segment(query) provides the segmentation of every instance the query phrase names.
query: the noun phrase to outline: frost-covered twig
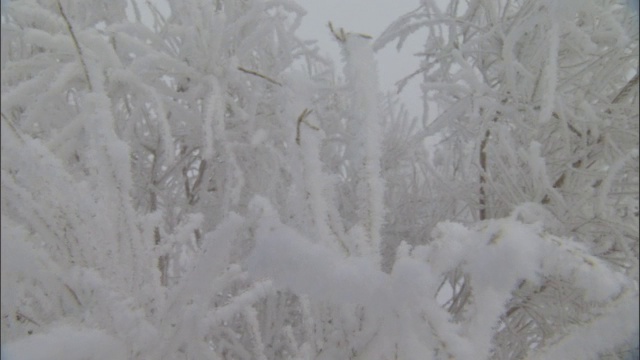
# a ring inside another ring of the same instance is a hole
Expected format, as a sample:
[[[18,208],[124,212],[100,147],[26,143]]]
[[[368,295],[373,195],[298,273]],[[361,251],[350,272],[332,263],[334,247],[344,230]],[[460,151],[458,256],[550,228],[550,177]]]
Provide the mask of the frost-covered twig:
[[[18,128],[16,128],[12,121],[2,113],[0,113],[0,114],[2,118],[8,125],[12,132],[14,133],[21,143],[24,143],[24,141],[23,137],[20,132]]]
[[[18,321],[27,321],[37,326],[40,326],[40,324],[31,318],[25,315],[22,312],[18,311],[17,310],[15,314],[17,322]]]
[[[259,77],[268,81],[276,85],[281,86],[283,85],[279,82],[265,75],[259,73],[255,71],[246,69],[242,67],[237,67],[237,69],[248,74],[250,74]]]
[[[77,305],[81,307],[82,305],[77,294],[76,293],[70,286],[65,283],[64,286],[72,296]]]
[[[271,280],[262,280],[256,282],[249,288],[234,298],[232,300],[229,304],[224,305],[210,311],[206,316],[206,321],[210,324],[214,324],[230,320],[237,314],[252,306],[262,299],[266,297],[269,293],[273,291],[273,284]]]
[[[340,28],[339,31],[335,30],[332,23],[328,21],[328,26],[330,30],[338,42],[342,43],[346,42],[348,34],[349,35],[356,35],[365,39],[371,39],[374,38],[370,35],[361,33],[357,33],[345,32],[343,28]]]
[[[307,121],[306,122],[306,117],[313,111],[306,108],[305,108],[298,118],[297,121],[296,134],[296,138],[295,140],[298,145],[300,145],[301,136],[300,135],[300,123],[304,123],[314,130],[320,130],[319,128],[311,124]]]
[[[350,106],[350,118],[346,129],[351,139],[347,144],[346,155],[353,167],[366,191],[359,196],[358,210],[366,238],[370,248],[366,250],[381,263],[382,249],[382,238],[381,233],[385,217],[385,205],[384,201],[385,183],[381,173],[382,143],[382,121],[379,108],[377,66],[371,44],[368,40],[348,35],[342,49],[346,59],[344,73],[353,94]]]
[[[336,31],[333,26],[332,22],[328,22],[328,26],[331,32],[334,36],[338,42],[343,43],[346,41],[346,35],[343,28],[340,28],[339,31]]]
[[[91,83],[86,63],[85,62],[83,54],[82,49],[79,44],[79,43],[72,26],[67,16],[64,11],[60,1],[57,2],[58,9],[64,20],[66,24],[71,37],[78,55],[82,66],[83,67],[84,75],[88,85],[89,91],[92,91],[93,87]]]
[[[636,88],[637,90],[639,79],[639,73],[635,73],[637,74],[631,79],[627,82],[627,83],[616,96],[612,101],[612,104],[616,104],[620,102],[625,99],[632,90],[632,89]]]

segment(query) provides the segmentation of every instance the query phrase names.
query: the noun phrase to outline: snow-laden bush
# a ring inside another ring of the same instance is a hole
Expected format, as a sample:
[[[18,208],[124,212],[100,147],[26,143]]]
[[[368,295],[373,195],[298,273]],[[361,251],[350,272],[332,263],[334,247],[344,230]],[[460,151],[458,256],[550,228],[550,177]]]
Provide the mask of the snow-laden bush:
[[[90,358],[171,359],[420,359],[624,358],[637,329],[638,275],[637,179],[637,77],[629,76],[638,48],[624,34],[625,18],[618,7],[601,1],[586,1],[576,9],[541,0],[452,3],[445,12],[429,2],[395,22],[377,41],[331,26],[344,55],[344,72],[340,77],[312,44],[294,36],[305,12],[292,1],[230,0],[169,2],[169,11],[131,1],[20,0],[9,3],[2,13],[2,250],[2,357],[10,359]],[[426,109],[422,122],[410,119],[395,98],[379,94],[374,48],[429,26],[423,66],[425,105],[440,107],[436,116]],[[427,136],[441,136],[442,143],[434,149],[424,147]]]
[[[321,348],[319,354],[328,351],[326,358],[345,358],[350,352],[363,358],[418,358],[422,356],[463,359],[487,358],[491,355],[494,340],[500,340],[499,347],[492,351],[503,358],[520,358],[527,350],[518,347],[520,341],[540,349],[535,358],[588,358],[628,337],[637,325],[637,293],[632,282],[621,274],[611,270],[602,260],[590,255],[583,246],[568,239],[557,238],[544,232],[541,223],[526,224],[517,219],[517,214],[509,218],[481,222],[470,228],[457,223],[441,223],[435,228],[431,243],[413,248],[404,243],[400,247],[391,273],[381,271],[374,258],[367,256],[348,256],[306,238],[295,230],[281,223],[277,214],[264,199],[255,199],[262,216],[255,233],[257,243],[248,261],[249,273],[257,278],[266,277],[274,280],[276,286],[306,297],[309,302],[336,308],[339,314],[340,329],[343,333],[329,349]],[[567,299],[557,292],[563,288],[571,293],[570,297],[582,298],[593,304],[607,305],[607,309],[597,316],[567,312]],[[516,338],[519,325],[505,314],[507,310],[526,312],[539,321],[526,338]],[[560,326],[569,326],[573,322],[586,322],[557,344],[551,339],[545,339],[544,333]],[[442,280],[453,271],[465,274],[453,288],[443,288]],[[468,303],[437,302],[451,297],[450,291],[466,292]],[[557,302],[551,304],[535,292],[543,283],[555,288],[541,291],[557,297]],[[453,319],[447,311],[459,306]],[[525,293],[533,299],[528,301],[522,298]],[[541,346],[543,341],[549,341],[549,345]]]

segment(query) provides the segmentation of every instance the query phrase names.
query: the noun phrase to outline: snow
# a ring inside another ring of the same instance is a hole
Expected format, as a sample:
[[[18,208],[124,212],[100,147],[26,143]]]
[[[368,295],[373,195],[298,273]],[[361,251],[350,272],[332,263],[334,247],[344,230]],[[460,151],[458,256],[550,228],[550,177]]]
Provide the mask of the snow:
[[[638,306],[637,211],[637,135],[637,91],[610,102],[637,69],[637,35],[624,29],[631,20],[622,2],[536,0],[506,8],[480,0],[442,7],[427,1],[395,22],[377,41],[348,26],[335,34],[343,53],[344,76],[339,76],[314,45],[295,36],[305,11],[292,0],[189,1],[129,4],[146,19],[129,17],[123,5],[106,5],[97,13],[92,3],[71,2],[66,7],[79,43],[73,42],[64,18],[46,2],[18,1],[3,7],[2,24],[2,328],[1,359],[178,359],[189,358],[280,359],[382,359],[591,358],[636,346]],[[401,46],[413,34],[421,34],[420,66],[415,70],[425,105],[422,124],[393,109],[398,98],[380,94],[377,48],[395,40]],[[478,164],[478,149],[486,150],[486,163]],[[424,148],[429,134],[434,147]]]
[[[276,222],[263,221],[256,231],[256,245],[248,261],[249,273],[256,277],[266,277],[274,279],[277,285],[301,294],[305,294],[321,301],[327,301],[338,303],[366,304],[375,308],[379,308],[383,306],[380,299],[385,297],[384,293],[388,287],[388,276],[376,269],[374,264],[365,258],[345,258],[344,254],[336,253],[320,244],[314,244],[294,230]]]
[[[497,323],[518,283],[526,279],[536,283],[548,275],[559,274],[586,292],[588,301],[600,302],[617,295],[623,289],[624,279],[612,271],[598,259],[586,255],[586,249],[568,239],[552,239],[543,234],[543,223],[524,224],[511,218],[487,221],[480,226],[471,228],[455,223],[440,223],[434,234],[435,241],[429,245],[400,251],[391,274],[382,273],[368,257],[345,256],[317,243],[313,243],[295,230],[272,219],[262,221],[256,232],[256,245],[248,260],[249,273],[254,277],[273,279],[275,285],[298,294],[309,296],[311,300],[336,304],[359,304],[370,310],[373,317],[384,319],[386,329],[396,329],[392,333],[403,341],[411,342],[412,334],[405,331],[415,325],[417,311],[427,311],[436,334],[453,343],[461,343],[454,333],[464,333],[471,343],[451,351],[464,359],[465,353],[483,358],[489,355],[491,347],[491,330]],[[470,318],[462,324],[451,324],[435,300],[440,282],[439,276],[458,266],[470,275],[471,286],[474,290],[474,311],[469,313]],[[598,349],[605,350],[634,329],[628,319],[625,326],[618,330],[609,338],[598,340]],[[620,308],[612,313],[612,318],[605,316],[601,319],[603,328],[622,320],[614,314],[629,314],[628,302],[633,302],[633,296],[626,294]],[[583,335],[576,334],[576,341],[583,341],[591,336],[587,329]],[[573,350],[570,339],[556,351],[561,354],[565,346]],[[416,349],[426,345],[417,340]]]
[[[538,352],[532,359],[582,359],[586,360],[599,359],[599,354],[619,344],[633,341],[634,337],[629,335],[637,331],[639,311],[637,293],[624,294],[616,300],[611,308],[584,327],[577,329],[560,342],[553,345],[550,349]]]
[[[15,274],[20,274],[20,276],[37,278],[46,273],[47,269],[39,258],[42,252],[25,240],[28,236],[28,232],[12,223],[13,226],[9,226],[11,220],[2,215],[2,238],[0,256],[1,254],[2,275]]]
[[[77,360],[101,360],[124,359],[129,358],[122,343],[121,343],[112,336],[100,330],[70,325],[59,325],[51,328],[47,333],[37,334],[3,345],[2,352],[2,360],[45,360],[54,359]]]

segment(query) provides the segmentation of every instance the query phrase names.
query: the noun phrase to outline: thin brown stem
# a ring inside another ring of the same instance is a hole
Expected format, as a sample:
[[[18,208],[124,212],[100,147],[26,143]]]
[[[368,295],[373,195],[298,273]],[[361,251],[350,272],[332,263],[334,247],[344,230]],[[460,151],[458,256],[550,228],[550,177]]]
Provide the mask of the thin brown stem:
[[[486,148],[491,134],[489,129],[487,130],[483,139],[480,146],[480,152],[479,157],[481,172],[479,181],[480,183],[480,187],[479,191],[480,195],[479,203],[480,207],[479,212],[479,219],[484,221],[487,217],[487,211],[486,190],[485,190],[487,179],[486,180],[487,168],[487,157]]]
[[[306,117],[313,111],[305,108],[297,120],[296,136],[296,140],[295,140],[298,145],[300,145],[301,136],[300,135],[300,127],[301,123],[304,123],[311,128],[315,130],[320,130],[319,128],[313,125],[306,121]]]
[[[268,81],[276,85],[281,86],[283,85],[279,82],[265,75],[259,73],[255,71],[246,69],[242,67],[238,67],[237,69],[248,74],[250,74],[259,77]]]
[[[67,26],[69,32],[73,42],[83,69],[86,81],[87,81],[88,87],[91,92],[93,89],[90,79],[88,71],[81,48],[72,26],[69,20],[64,11],[60,1],[57,1],[57,5],[60,13]]]
[[[620,102],[626,98],[633,88],[637,88],[639,81],[639,73],[635,73],[637,74],[631,79],[628,82],[621,90],[612,101],[612,104],[616,104]]]

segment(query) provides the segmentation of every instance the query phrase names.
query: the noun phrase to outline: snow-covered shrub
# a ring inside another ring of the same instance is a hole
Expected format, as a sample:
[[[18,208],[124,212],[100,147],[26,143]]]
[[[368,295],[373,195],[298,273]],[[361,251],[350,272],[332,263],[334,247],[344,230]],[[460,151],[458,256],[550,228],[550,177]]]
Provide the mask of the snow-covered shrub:
[[[469,227],[456,223],[441,223],[435,228],[431,243],[413,248],[404,243],[400,246],[392,272],[384,273],[377,265],[374,258],[366,256],[348,256],[306,238],[295,230],[281,223],[273,209],[263,210],[263,218],[256,231],[257,244],[249,260],[249,274],[272,278],[277,286],[308,297],[311,303],[328,304],[341,308],[339,320],[347,325],[337,325],[344,334],[331,348],[330,358],[349,358],[349,352],[362,358],[392,358],[413,359],[422,357],[466,359],[495,357],[508,359],[521,358],[532,348],[537,348],[534,358],[589,358],[601,351],[628,340],[637,324],[637,291],[631,279],[613,270],[602,260],[590,255],[582,245],[568,239],[558,238],[545,232],[541,223],[525,224],[513,217],[482,222]],[[581,299],[604,309],[596,316],[567,309],[567,303]],[[451,271],[462,274],[452,289],[443,288],[443,281]],[[439,293],[451,291],[464,293],[465,300],[455,300],[448,294]],[[556,330],[564,327],[574,328],[564,339]],[[529,313],[533,320],[526,320],[524,314],[509,316],[508,312]],[[549,296],[556,297],[551,304],[546,300]],[[449,299],[442,304],[438,299]]]
[[[638,282],[638,46],[637,13],[631,13],[617,1],[593,1],[565,2],[525,0],[521,1],[451,1],[444,7],[433,1],[423,1],[418,9],[398,19],[376,40],[375,47],[380,48],[396,40],[399,48],[409,36],[421,36],[425,39],[420,68],[398,83],[401,89],[409,80],[420,79],[426,107],[422,119],[426,136],[436,136],[441,140],[434,153],[430,176],[425,177],[442,200],[436,204],[450,212],[449,219],[466,222],[503,217],[515,211],[522,220],[543,222],[549,234],[573,239],[614,268]],[[513,307],[507,314],[519,323],[531,323],[532,317]],[[540,290],[549,290],[550,286],[542,285],[537,289],[514,295],[529,297]],[[576,312],[584,312],[588,304],[576,302]],[[425,221],[418,217],[407,222]],[[545,329],[544,338],[552,334]],[[523,352],[531,347],[522,345]]]
[[[571,21],[549,13],[573,14],[573,9],[542,0],[453,3],[445,13],[428,2],[395,23],[377,41],[331,26],[344,55],[344,71],[339,76],[313,45],[294,36],[305,12],[291,0],[168,1],[168,10],[135,1],[20,0],[9,3],[2,13],[2,200],[2,359],[87,358],[174,359],[442,359],[597,358],[598,354],[623,357],[637,327],[637,191],[630,186],[637,182],[637,89],[628,73],[637,59],[637,46],[626,40],[620,8],[589,0]],[[423,68],[426,103],[441,107],[436,121],[426,109],[423,122],[410,118],[395,98],[379,94],[374,49],[424,27],[430,27]],[[443,137],[435,153],[424,145],[428,136]]]

